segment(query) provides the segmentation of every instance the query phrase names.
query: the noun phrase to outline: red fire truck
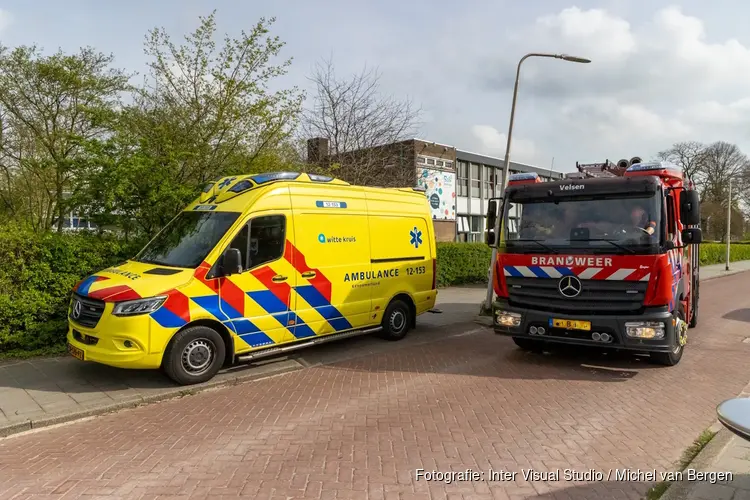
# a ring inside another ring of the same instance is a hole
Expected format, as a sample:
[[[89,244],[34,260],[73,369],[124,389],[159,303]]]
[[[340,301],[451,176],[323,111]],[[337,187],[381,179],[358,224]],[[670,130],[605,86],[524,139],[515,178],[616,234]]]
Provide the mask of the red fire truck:
[[[697,324],[699,293],[700,200],[694,184],[678,166],[665,162],[644,162],[636,156],[630,160],[576,166],[578,171],[561,180],[543,183],[535,172],[511,175],[504,197],[490,200],[487,221],[487,244],[498,249],[492,280],[496,297],[491,308],[495,333],[511,336],[519,348],[540,352],[554,343],[598,346],[644,354],[657,363],[670,366],[680,362],[687,339],[687,329]],[[501,217],[499,238],[494,233],[497,217]]]

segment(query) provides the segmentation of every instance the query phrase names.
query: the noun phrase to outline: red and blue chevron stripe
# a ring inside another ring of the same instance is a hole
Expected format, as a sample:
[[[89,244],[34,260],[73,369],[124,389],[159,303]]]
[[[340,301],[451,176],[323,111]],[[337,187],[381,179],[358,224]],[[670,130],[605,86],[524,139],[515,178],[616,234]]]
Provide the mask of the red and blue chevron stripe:
[[[251,346],[256,347],[273,344],[273,340],[245,316],[244,297],[248,296],[292,334],[297,340],[315,336],[315,332],[290,307],[292,287],[287,283],[276,283],[272,279],[276,274],[272,268],[265,266],[252,271],[253,275],[266,289],[246,292],[228,278],[206,279],[207,274],[211,267],[207,262],[203,262],[194,273],[195,278],[208,287],[214,293],[190,298],[175,289],[167,292],[168,298],[164,305],[150,316],[161,326],[169,328],[178,328],[190,323],[190,300],[202,308],[233,331]],[[350,322],[331,304],[332,286],[330,281],[320,270],[311,268],[307,263],[305,257],[288,239],[285,247],[284,258],[301,274],[311,272],[316,274],[307,280],[309,284],[294,287],[295,291],[328,322],[336,332],[353,328]]]
[[[75,292],[82,296],[109,302],[124,301],[138,299],[142,297],[127,285],[118,285],[93,291],[89,290],[94,283],[104,281],[110,278],[103,276],[92,275],[83,280],[76,288]]]

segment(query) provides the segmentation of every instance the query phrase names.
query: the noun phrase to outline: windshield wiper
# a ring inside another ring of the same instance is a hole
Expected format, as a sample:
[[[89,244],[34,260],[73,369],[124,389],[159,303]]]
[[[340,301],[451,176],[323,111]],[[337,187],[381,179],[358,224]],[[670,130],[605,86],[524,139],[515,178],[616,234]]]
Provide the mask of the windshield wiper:
[[[609,239],[590,239],[592,238],[584,240],[568,240],[571,241],[576,241],[587,242],[591,241],[598,242],[606,242],[624,251],[628,252],[632,254],[637,254],[634,250],[629,248],[614,241]]]
[[[510,240],[506,241],[506,246],[508,242],[533,242],[537,244],[546,250],[552,253],[559,254],[559,252],[541,242],[541,241],[533,239],[512,239],[514,240]]]

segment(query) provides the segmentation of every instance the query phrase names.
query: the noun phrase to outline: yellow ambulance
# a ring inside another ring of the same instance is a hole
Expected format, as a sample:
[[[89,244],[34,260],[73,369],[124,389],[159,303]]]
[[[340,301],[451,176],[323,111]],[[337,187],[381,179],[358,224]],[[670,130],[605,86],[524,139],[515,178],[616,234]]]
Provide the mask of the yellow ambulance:
[[[329,177],[305,173],[279,172],[223,178],[206,186],[200,196],[168,224],[132,259],[87,277],[75,286],[69,308],[68,352],[76,358],[122,368],[161,369],[182,386],[210,380],[221,367],[353,335],[377,332],[390,341],[402,339],[415,324],[415,317],[433,308],[436,300],[436,242],[429,206],[424,193],[413,188],[376,188],[357,186]]]

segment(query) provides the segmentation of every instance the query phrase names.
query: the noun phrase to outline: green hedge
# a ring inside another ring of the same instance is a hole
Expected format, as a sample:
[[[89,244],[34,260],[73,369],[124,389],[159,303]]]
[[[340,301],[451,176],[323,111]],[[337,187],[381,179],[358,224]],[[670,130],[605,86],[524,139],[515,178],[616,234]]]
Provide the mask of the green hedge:
[[[66,315],[71,290],[77,281],[91,273],[117,263],[132,255],[134,248],[115,239],[102,237],[91,234],[66,234],[50,233],[41,235],[13,226],[1,226],[0,231],[0,293],[0,354],[16,351],[46,351],[62,344],[66,329]]]
[[[438,285],[442,287],[487,282],[487,271],[491,255],[491,249],[482,243],[438,243]],[[703,243],[701,247],[701,265],[707,265],[716,264],[725,262],[726,245],[719,243]],[[730,261],[750,260],[750,245],[737,245],[733,243],[730,247]]]
[[[92,234],[50,234],[40,235],[12,226],[0,226],[0,340],[0,357],[58,352],[64,344],[66,328],[66,313],[71,290],[76,282],[91,273],[122,261],[135,254],[141,243],[126,244],[112,237],[105,237]],[[443,287],[486,282],[491,249],[482,243],[451,243],[438,243],[438,286]],[[724,262],[725,245],[718,243],[706,243],[701,246],[701,261],[704,265]],[[731,261],[750,260],[750,245],[731,245]]]

